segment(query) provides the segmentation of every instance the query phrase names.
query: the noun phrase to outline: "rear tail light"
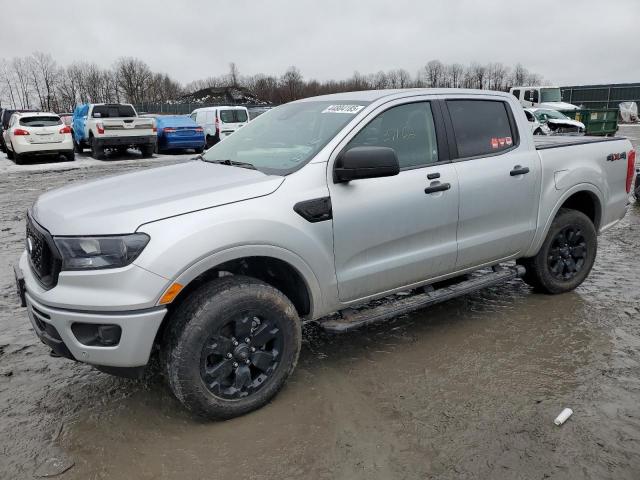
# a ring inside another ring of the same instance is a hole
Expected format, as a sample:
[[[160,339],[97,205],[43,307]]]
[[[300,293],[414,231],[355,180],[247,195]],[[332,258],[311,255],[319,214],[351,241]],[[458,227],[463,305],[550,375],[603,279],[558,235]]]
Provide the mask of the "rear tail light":
[[[65,126],[58,132],[61,134],[71,134],[71,128],[69,126]]]
[[[23,136],[30,135],[28,131],[23,129],[17,128],[13,132],[15,136]]]
[[[202,127],[197,127],[196,129],[195,127],[195,132],[199,133],[203,133],[204,131]]]
[[[104,134],[105,132],[104,125],[101,123],[96,123],[96,127],[98,135],[99,134]]]
[[[629,193],[631,192],[632,183],[634,174],[635,166],[636,150],[631,150],[628,155],[627,175],[626,180],[626,192]]]
[[[157,125],[154,120],[154,122],[152,124],[152,131],[153,133],[157,133]]]

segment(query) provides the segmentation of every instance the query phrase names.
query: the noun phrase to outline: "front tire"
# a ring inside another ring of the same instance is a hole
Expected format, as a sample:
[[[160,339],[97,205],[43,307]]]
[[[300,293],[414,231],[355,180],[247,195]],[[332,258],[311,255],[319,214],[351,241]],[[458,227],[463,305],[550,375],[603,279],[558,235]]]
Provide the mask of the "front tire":
[[[595,261],[597,250],[597,237],[596,230],[591,220],[581,212],[569,209],[560,209],[550,228],[546,238],[537,255],[533,257],[519,260],[518,262],[526,267],[524,281],[538,290],[550,294],[555,294],[567,292],[575,289],[584,281],[589,274]]]
[[[217,279],[197,288],[174,312],[163,343],[163,355],[170,387],[182,404],[197,415],[208,418],[232,418],[262,407],[278,393],[295,367],[301,347],[301,323],[294,307],[288,298],[278,290],[258,280],[242,276],[231,276]]]

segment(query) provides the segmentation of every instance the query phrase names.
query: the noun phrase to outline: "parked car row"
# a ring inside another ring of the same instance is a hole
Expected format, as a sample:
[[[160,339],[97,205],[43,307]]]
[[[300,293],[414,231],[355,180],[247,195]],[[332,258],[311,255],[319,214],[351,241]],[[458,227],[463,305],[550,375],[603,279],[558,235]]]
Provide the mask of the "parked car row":
[[[0,140],[0,149],[17,162],[22,164],[27,155],[52,155],[62,154],[70,160],[74,160],[74,153],[80,153],[88,148],[95,159],[104,159],[108,152],[124,153],[129,149],[138,149],[144,158],[152,157],[153,153],[192,150],[199,154],[233,133],[248,123],[250,117],[246,107],[232,106],[207,107],[194,110],[190,115],[139,115],[131,104],[100,104],[81,104],[71,113],[54,114],[27,110],[3,109],[0,114],[2,125]],[[56,132],[54,127],[60,127]],[[28,113],[33,115],[24,117]]]

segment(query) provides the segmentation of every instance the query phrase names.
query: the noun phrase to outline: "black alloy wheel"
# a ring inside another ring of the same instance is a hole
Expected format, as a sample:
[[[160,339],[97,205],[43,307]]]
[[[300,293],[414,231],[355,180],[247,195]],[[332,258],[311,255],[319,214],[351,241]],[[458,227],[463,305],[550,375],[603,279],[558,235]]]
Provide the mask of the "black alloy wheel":
[[[206,342],[201,355],[200,371],[202,379],[209,391],[220,398],[229,399],[243,398],[258,391],[265,383],[277,368],[283,345],[282,331],[276,320],[266,320],[252,314],[246,314],[225,324]]]
[[[569,225],[558,232],[553,239],[548,254],[548,264],[551,275],[557,279],[565,281],[574,278],[581,271],[585,264],[588,252],[586,239],[579,226]]]

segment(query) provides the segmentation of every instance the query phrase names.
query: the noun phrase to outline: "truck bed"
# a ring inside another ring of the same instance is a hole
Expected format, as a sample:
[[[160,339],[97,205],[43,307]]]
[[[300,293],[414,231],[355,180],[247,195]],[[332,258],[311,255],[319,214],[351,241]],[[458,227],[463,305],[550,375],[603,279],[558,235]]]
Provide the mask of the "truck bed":
[[[615,141],[621,140],[625,140],[625,137],[610,137],[588,136],[542,136],[534,135],[534,141],[536,150],[540,150],[563,147]]]

